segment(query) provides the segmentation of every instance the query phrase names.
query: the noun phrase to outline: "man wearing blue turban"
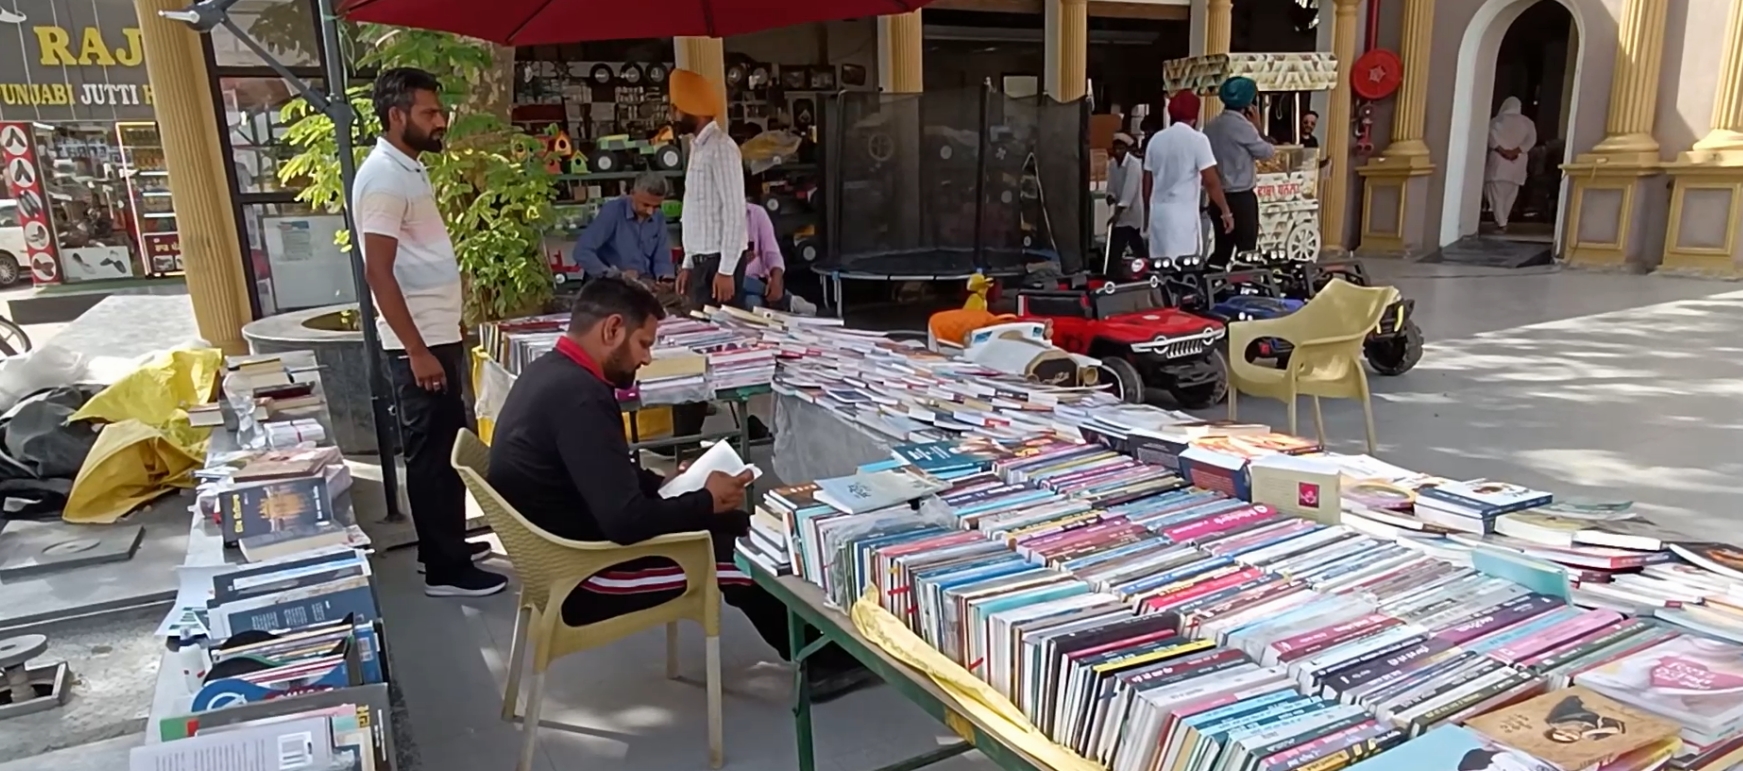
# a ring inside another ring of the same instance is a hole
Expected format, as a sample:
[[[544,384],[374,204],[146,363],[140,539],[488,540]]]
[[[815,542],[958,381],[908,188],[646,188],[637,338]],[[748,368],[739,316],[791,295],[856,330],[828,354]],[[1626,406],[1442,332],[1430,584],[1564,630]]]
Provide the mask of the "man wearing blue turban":
[[[1260,229],[1258,200],[1254,190],[1256,183],[1256,161],[1273,158],[1276,148],[1262,135],[1262,110],[1258,103],[1258,88],[1254,81],[1245,77],[1233,77],[1222,83],[1218,95],[1226,110],[1207,123],[1203,131],[1210,141],[1225,198],[1235,221],[1229,231],[1215,230],[1216,248],[1208,262],[1211,267],[1226,268],[1233,254],[1255,250]]]

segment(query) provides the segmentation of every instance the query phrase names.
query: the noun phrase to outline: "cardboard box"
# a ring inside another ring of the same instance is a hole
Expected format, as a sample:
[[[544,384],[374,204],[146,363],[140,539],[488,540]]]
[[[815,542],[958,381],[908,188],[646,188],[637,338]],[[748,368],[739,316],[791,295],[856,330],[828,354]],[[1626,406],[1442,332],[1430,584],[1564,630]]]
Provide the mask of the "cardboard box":
[[[1314,455],[1296,456],[1278,454],[1253,459],[1248,465],[1253,502],[1268,504],[1288,513],[1330,525],[1339,523],[1341,516],[1341,494],[1339,469],[1335,464]]]

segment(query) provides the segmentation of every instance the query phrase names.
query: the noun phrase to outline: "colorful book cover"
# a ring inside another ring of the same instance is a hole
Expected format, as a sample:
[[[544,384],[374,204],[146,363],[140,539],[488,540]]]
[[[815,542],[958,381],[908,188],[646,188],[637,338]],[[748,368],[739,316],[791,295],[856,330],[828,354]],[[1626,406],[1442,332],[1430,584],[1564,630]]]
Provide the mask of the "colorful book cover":
[[[1728,731],[1743,720],[1743,646],[1686,634],[1623,657],[1575,676],[1576,682],[1618,700],[1682,722],[1705,733]]]
[[[1556,771],[1553,767],[1525,753],[1502,746],[1471,730],[1456,726],[1441,726],[1386,752],[1350,767],[1362,771]]]
[[[1629,707],[1586,688],[1576,687],[1540,696],[1469,720],[1465,726],[1501,744],[1523,751],[1564,771],[1577,771],[1603,763],[1632,751],[1677,736],[1680,730],[1678,725]]]

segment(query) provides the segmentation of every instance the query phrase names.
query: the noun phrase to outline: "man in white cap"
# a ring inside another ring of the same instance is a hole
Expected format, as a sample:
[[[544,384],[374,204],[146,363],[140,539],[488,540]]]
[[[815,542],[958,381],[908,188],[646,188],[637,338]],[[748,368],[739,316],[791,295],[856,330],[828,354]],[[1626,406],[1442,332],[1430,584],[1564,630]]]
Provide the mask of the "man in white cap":
[[[1137,144],[1130,135],[1122,132],[1114,136],[1107,171],[1107,194],[1112,211],[1108,241],[1108,258],[1111,266],[1124,266],[1128,255],[1143,257],[1146,253],[1141,233],[1145,218],[1142,196],[1143,169],[1141,159],[1131,152]]]

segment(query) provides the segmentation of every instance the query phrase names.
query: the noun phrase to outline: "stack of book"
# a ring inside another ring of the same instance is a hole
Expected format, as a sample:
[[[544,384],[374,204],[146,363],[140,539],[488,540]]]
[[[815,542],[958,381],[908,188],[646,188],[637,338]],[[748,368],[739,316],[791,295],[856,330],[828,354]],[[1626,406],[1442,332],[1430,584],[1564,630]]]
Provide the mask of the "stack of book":
[[[699,390],[706,395],[709,391],[707,380],[708,358],[683,347],[661,347],[654,350],[652,362],[636,371],[636,397],[648,403],[666,403],[689,400]]]
[[[335,504],[349,490],[352,478],[339,450],[331,446],[285,450],[243,451],[225,455],[198,473],[201,480],[195,504],[217,524],[226,544],[237,546],[246,561],[259,561],[332,546],[367,546],[367,538],[352,520],[348,507]]]
[[[388,688],[384,683],[334,690],[310,692],[268,701],[236,705],[205,712],[178,716],[161,722],[159,741],[138,746],[130,752],[129,771],[160,771],[164,769],[305,769],[309,771],[392,770],[396,757],[392,736]]]
[[[1743,762],[1743,646],[1694,635],[1678,634],[1612,659],[1575,675],[1573,682],[1676,726],[1682,745],[1671,764],[1678,769],[1727,769]]]
[[[1479,479],[1467,481],[1454,481],[1418,488],[1414,508],[1416,516],[1423,521],[1450,530],[1481,535],[1495,532],[1494,523],[1502,515],[1548,505],[1554,500],[1551,494],[1508,483]]]
[[[821,484],[781,490],[788,523],[806,521],[796,540],[803,578],[822,585],[833,602],[846,605],[865,587],[918,637],[1012,700],[1040,732],[1112,770],[1342,769],[1390,747],[1438,746],[1450,737],[1490,753],[1513,753],[1540,769],[1642,771],[1669,763],[1680,771],[1728,768],[1743,749],[1743,686],[1723,681],[1732,667],[1743,685],[1743,649],[1606,607],[1581,607],[1513,581],[1513,574],[1470,556],[1507,543],[1495,536],[1396,529],[1383,535],[1284,515],[1275,509],[1188,486],[1178,475],[1093,445],[1040,441],[1014,453],[1006,446],[972,440],[898,447],[897,459],[950,479],[920,507],[883,506],[853,514],[818,499]],[[1607,694],[1625,708],[1657,716],[1627,740],[1549,753],[1497,727],[1492,736],[1458,727],[1491,715],[1486,725],[1517,725],[1521,715],[1558,707],[1576,683]],[[1640,685],[1690,672],[1683,691],[1715,714],[1682,712],[1585,681],[1641,660],[1639,653],[1680,640],[1677,660],[1641,665]],[[1630,574],[1666,593],[1674,589],[1725,606],[1743,583],[1714,570],[1660,562]],[[1426,486],[1428,479],[1357,455],[1330,460],[1351,475]],[[1693,660],[1718,684],[1694,688]],[[1412,769],[1415,749],[1390,757]]]
[[[737,541],[737,552],[773,575],[791,575],[792,563],[787,524],[791,511],[784,508],[772,495],[765,495],[764,502],[756,507],[751,519],[749,532]]]
[[[548,314],[537,316],[490,322],[479,326],[480,343],[487,355],[511,373],[518,374],[526,364],[553,349],[568,326],[568,314]]]

